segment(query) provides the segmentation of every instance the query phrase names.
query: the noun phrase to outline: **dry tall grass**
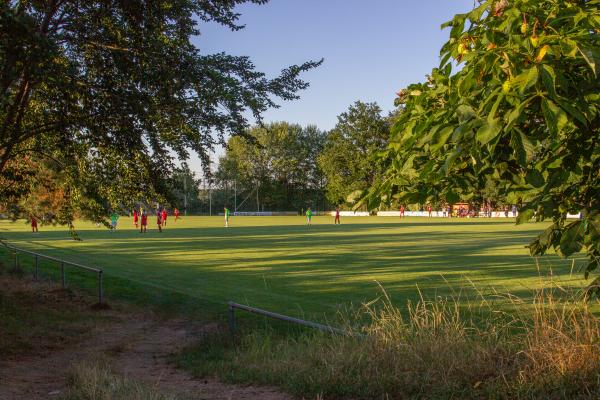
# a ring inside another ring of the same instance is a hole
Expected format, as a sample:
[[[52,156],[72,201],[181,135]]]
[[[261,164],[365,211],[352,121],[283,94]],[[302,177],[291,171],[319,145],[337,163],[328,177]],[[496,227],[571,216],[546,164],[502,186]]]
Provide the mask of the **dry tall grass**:
[[[368,336],[359,352],[369,365],[376,365],[388,378],[385,392],[401,397],[409,393],[415,394],[458,395],[465,397],[544,398],[550,397],[567,398],[579,397],[600,398],[600,320],[588,311],[584,303],[557,296],[553,290],[537,292],[530,306],[512,296],[504,296],[505,301],[491,304],[483,299],[478,305],[465,308],[455,299],[422,300],[416,304],[407,304],[408,318],[386,298],[382,307],[365,306],[365,311],[373,322],[364,329]],[[376,380],[377,376],[372,375],[367,378]]]
[[[363,328],[364,338],[312,334],[291,338],[272,333],[256,332],[245,335],[235,347],[216,339],[205,341],[186,355],[183,364],[202,375],[217,372],[220,376],[236,381],[255,381],[280,385],[299,395],[313,397],[320,394],[324,398],[465,399],[495,398],[504,399],[600,399],[600,320],[590,312],[585,304],[553,290],[539,291],[532,301],[524,302],[513,296],[495,296],[497,301],[489,301],[487,296],[481,296],[477,302],[457,298],[428,300],[422,299],[403,310],[393,305],[385,295],[380,301],[365,305],[350,318],[344,318],[349,330],[356,320],[370,320]]]
[[[70,373],[69,380],[69,390],[61,398],[61,400],[175,400],[179,398],[172,395],[165,394],[153,387],[145,385],[114,372],[107,360],[99,360],[95,362],[83,362],[73,366]]]

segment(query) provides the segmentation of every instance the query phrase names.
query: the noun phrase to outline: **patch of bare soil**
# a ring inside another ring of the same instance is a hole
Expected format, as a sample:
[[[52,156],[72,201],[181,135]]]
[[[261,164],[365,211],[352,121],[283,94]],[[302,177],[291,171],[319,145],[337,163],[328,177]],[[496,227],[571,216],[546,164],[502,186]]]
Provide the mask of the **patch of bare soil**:
[[[212,400],[221,399],[263,399],[270,400],[289,399],[289,396],[271,388],[223,384],[214,379],[194,379],[186,372],[175,368],[169,361],[170,356],[204,334],[217,328],[213,325],[192,324],[183,320],[163,320],[147,313],[139,314],[111,309],[97,312],[107,317],[97,321],[93,327],[76,340],[65,343],[59,348],[47,348],[34,354],[20,354],[0,359],[0,400],[25,399],[46,399],[60,396],[66,392],[70,367],[77,363],[107,358],[117,372],[127,377],[154,387],[158,390],[187,398]]]

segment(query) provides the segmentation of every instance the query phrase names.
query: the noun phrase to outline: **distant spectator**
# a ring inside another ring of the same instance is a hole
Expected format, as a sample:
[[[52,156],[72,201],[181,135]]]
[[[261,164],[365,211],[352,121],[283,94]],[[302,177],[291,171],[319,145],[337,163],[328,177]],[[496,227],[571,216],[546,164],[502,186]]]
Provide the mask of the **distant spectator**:
[[[32,234],[33,233],[39,233],[38,228],[38,224],[37,220],[35,216],[31,215],[30,219],[31,221]]]
[[[512,207],[512,213],[513,217],[516,217],[517,215],[517,207],[518,206],[514,205]]]

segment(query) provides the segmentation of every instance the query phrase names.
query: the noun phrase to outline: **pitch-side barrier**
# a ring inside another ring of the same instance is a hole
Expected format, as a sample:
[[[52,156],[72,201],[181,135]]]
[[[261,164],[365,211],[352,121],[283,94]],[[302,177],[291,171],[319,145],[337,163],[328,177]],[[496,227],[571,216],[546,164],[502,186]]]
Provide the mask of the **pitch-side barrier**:
[[[293,211],[266,211],[264,212],[234,212],[233,215],[236,216],[297,216],[299,212]],[[224,213],[219,213],[220,216],[224,215]]]
[[[236,309],[259,315],[260,315],[274,319],[305,326],[325,332],[344,336],[363,337],[365,336],[354,332],[353,332],[310,321],[300,319],[284,315],[261,309],[240,304],[230,301],[228,304],[229,316],[228,320],[229,324],[229,329],[232,336],[235,336],[236,326],[235,311]]]
[[[430,217],[429,212],[427,211],[405,211],[404,214],[405,217]],[[402,212],[398,211],[378,211],[376,216],[391,217],[400,217]],[[492,218],[507,218],[505,211],[494,211],[490,214]],[[440,218],[447,218],[448,214],[441,211],[432,211],[431,217]],[[485,217],[485,214],[482,212],[478,212],[477,215],[479,217]],[[512,210],[507,217],[512,217],[513,217]],[[453,216],[456,217],[456,215]]]
[[[27,250],[18,248],[2,241],[1,244],[10,251],[12,251],[14,256],[14,268],[18,269],[18,256],[20,253],[24,254],[28,254],[34,257],[34,276],[37,281],[39,277],[39,260],[44,259],[56,262],[60,265],[61,275],[61,284],[64,289],[66,286],[66,276],[65,267],[69,266],[95,273],[98,279],[98,303],[102,305],[104,301],[103,282],[103,270],[86,266],[76,263]]]

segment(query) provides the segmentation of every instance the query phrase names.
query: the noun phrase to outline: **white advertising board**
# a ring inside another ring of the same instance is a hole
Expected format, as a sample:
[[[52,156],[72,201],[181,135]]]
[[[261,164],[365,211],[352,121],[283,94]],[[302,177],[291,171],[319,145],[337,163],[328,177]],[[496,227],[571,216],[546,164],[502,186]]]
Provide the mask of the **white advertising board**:
[[[352,211],[340,211],[340,217],[366,217],[370,216],[370,213],[368,212],[356,211],[358,212]],[[328,214],[332,216],[335,216],[336,212],[331,210]]]

